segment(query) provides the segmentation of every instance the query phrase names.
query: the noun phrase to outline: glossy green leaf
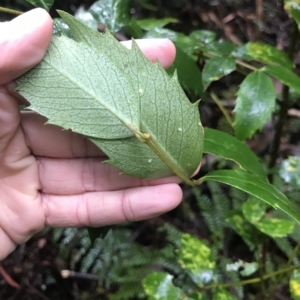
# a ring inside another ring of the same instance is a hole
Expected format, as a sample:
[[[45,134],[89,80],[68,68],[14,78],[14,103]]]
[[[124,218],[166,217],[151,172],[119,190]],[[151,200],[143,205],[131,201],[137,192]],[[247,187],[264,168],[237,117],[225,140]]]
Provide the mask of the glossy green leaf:
[[[213,57],[209,59],[208,59],[205,64],[202,75],[203,85],[205,89],[209,86],[212,81],[216,81],[222,77],[227,75],[234,71],[236,67],[235,59],[233,58],[227,57]]]
[[[213,300],[238,300],[238,298],[237,298],[227,291],[226,289],[222,288],[218,288],[214,291],[213,296]]]
[[[196,284],[201,285],[208,282],[212,280],[214,275],[213,271],[215,267],[215,262],[213,258],[211,253],[211,249],[205,245],[202,241],[186,233],[182,235],[181,242],[181,248],[177,251],[178,261],[183,269],[185,269],[190,275],[192,279]]]
[[[182,295],[181,290],[173,285],[172,281],[173,277],[169,274],[162,272],[154,272],[150,274],[143,280],[143,284],[144,290],[147,295],[149,300],[172,300],[181,299]]]
[[[291,276],[289,284],[290,288],[291,295],[293,300],[300,300],[300,270],[294,270]]]
[[[106,25],[109,30],[114,33],[117,32],[130,22],[130,10],[131,0],[98,0],[91,6],[89,10],[96,20],[100,23]]]
[[[42,62],[36,67],[18,80],[17,90],[30,101],[32,109],[48,118],[48,123],[55,124],[85,135],[103,149],[110,159],[108,162],[118,167],[125,173],[139,177],[146,177],[150,178],[170,175],[175,173],[187,182],[191,183],[189,178],[199,165],[201,158],[203,138],[203,131],[200,121],[197,103],[191,104],[185,95],[178,82],[176,75],[170,78],[163,69],[159,63],[154,64],[147,60],[134,42],[132,50],[128,50],[108,33],[99,34],[66,13],[60,13],[72,31],[75,41],[64,37],[54,38]]]
[[[171,23],[177,23],[178,21],[178,19],[172,18],[169,17],[169,18],[158,19],[154,18],[149,18],[145,19],[137,20],[137,23],[142,29],[147,30],[147,31],[152,29],[155,28],[163,27]]]
[[[254,224],[256,228],[265,234],[270,236],[274,238],[277,237],[284,237],[291,233],[293,231],[295,224],[295,222],[290,220],[271,218],[273,219],[263,219],[258,222],[258,223]]]
[[[266,179],[266,175],[262,166],[258,158],[244,143],[232,136],[224,132],[209,128],[205,127],[204,130],[204,148],[203,152],[208,153],[227,159],[232,160],[239,165],[239,167],[247,171],[254,173],[262,179]]]
[[[203,181],[212,180],[224,183],[237,188],[271,205],[276,209],[280,209],[285,212],[297,221],[300,222],[300,207],[287,199],[287,197],[272,185],[260,179],[256,176],[242,171],[232,170],[221,170],[215,171],[209,173],[200,180]]]
[[[279,174],[282,179],[287,183],[291,185],[294,189],[299,189],[300,187],[300,157],[298,156],[290,156],[292,157],[288,157],[288,159],[283,160],[280,166]]]
[[[294,19],[298,25],[299,29],[300,27],[300,1],[298,0],[284,0],[284,9],[288,12],[290,17]]]
[[[254,60],[259,61],[263,63],[274,65],[279,65],[288,68],[293,68],[293,62],[289,59],[285,53],[270,45],[259,42],[250,42],[246,44],[239,47],[232,53],[235,57],[247,60]]]
[[[26,0],[26,1],[35,6],[38,7],[44,8],[45,10],[49,11],[52,6],[54,2],[54,0]]]
[[[243,203],[242,208],[243,213],[245,217],[250,223],[254,224],[260,221],[263,216],[268,205],[258,199],[254,197],[250,197],[247,201]]]
[[[70,30],[68,26],[62,19],[58,18],[55,18],[53,24],[53,34],[56,36],[66,36],[70,38],[74,38],[73,37]]]
[[[201,97],[202,99],[203,93],[203,87],[201,78],[202,76],[200,71],[195,61],[183,51],[178,47],[176,47],[176,57],[174,62],[172,66],[168,70],[168,74],[173,74],[177,69],[178,78],[183,88],[192,93]]]
[[[98,27],[98,23],[90,11],[86,10],[82,5],[76,12],[75,17],[77,19],[91,28],[96,30]]]
[[[216,40],[216,33],[212,31],[206,30],[195,30],[188,36],[194,40],[198,42],[202,42],[208,44]]]
[[[210,43],[206,45],[206,51],[203,52],[205,52],[207,51],[211,53],[216,54],[220,56],[229,56],[237,47],[237,45],[229,41],[225,41],[213,41]]]
[[[241,140],[245,139],[252,136],[256,130],[261,129],[265,123],[269,120],[275,108],[276,93],[274,85],[270,77],[262,72],[254,71],[247,76],[242,83],[238,92],[238,96],[236,100],[236,105],[234,110],[235,114],[235,120],[234,124],[236,136]]]
[[[240,211],[232,211],[225,220],[226,224],[236,232],[241,237],[251,250],[253,250],[256,246],[256,242],[254,232],[254,228],[250,223],[246,221],[245,217],[242,215]]]
[[[292,71],[284,67],[269,65],[271,66],[267,66],[262,70],[280,81],[291,88],[296,92],[300,94],[300,77],[297,75]]]

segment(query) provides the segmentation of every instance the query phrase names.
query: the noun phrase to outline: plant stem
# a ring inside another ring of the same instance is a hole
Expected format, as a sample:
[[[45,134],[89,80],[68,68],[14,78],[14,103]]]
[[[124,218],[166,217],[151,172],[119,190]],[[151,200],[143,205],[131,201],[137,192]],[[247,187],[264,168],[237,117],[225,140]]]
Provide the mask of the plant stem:
[[[254,71],[258,71],[260,69],[258,68],[257,68],[247,63],[246,63],[243,61],[239,59],[236,59],[236,63],[242,66]]]
[[[283,133],[283,129],[287,116],[288,109],[289,105],[289,87],[285,85],[283,88],[282,95],[282,100],[280,112],[278,121],[275,128],[276,129],[273,143],[273,147],[271,153],[271,155],[268,167],[271,169],[276,165],[276,161],[278,157],[281,139]],[[289,49],[288,53],[288,57],[292,60],[293,60],[294,53],[296,44],[299,36],[299,31],[296,22],[293,22],[293,30]],[[273,179],[273,175],[270,175],[269,179],[272,184]]]
[[[211,97],[217,105],[222,112],[228,122],[233,129],[233,121],[227,111],[222,104],[220,100],[217,95],[213,92],[211,92],[210,95]]]
[[[226,283],[222,284],[216,283],[202,287],[199,287],[199,291],[210,290],[210,289],[219,288],[225,288],[234,286],[245,285],[251,284],[258,283],[263,280],[264,281],[280,274],[286,273],[300,268],[300,265],[296,265],[298,266],[290,266],[286,268],[267,274],[261,277],[258,277],[241,281],[235,282]]]
[[[21,11],[19,11],[3,7],[0,6],[0,12],[7,13],[9,14],[20,15],[24,13]]]

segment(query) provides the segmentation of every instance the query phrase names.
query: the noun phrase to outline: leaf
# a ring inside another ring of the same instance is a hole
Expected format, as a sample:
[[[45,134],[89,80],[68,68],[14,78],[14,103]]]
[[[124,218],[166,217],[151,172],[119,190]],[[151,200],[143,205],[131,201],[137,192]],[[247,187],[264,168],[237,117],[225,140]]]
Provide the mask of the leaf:
[[[52,6],[54,2],[54,0],[26,0],[26,1],[35,6],[38,7],[44,8],[45,10],[49,11]]]
[[[260,265],[256,262],[249,263],[241,260],[239,260],[235,262],[230,264],[226,264],[226,271],[230,272],[233,271],[238,272],[243,276],[249,276],[256,272],[258,270],[259,266]]]
[[[176,57],[174,62],[172,66],[168,70],[168,74],[173,74],[175,70],[177,70],[178,78],[182,86],[189,92],[191,92],[203,98],[203,93],[204,93],[203,89],[202,80],[201,81],[202,76],[200,71],[195,62],[183,51],[178,47],[176,47]]]
[[[147,31],[157,27],[163,27],[171,23],[177,23],[178,21],[179,20],[174,18],[168,17],[160,19],[153,18],[150,18],[137,20],[137,23],[142,29],[147,30]]]
[[[212,300],[238,300],[238,299],[226,290],[227,289],[221,288],[217,288],[214,293],[213,296]]]
[[[186,270],[190,275],[193,281],[198,285],[202,285],[209,282],[213,279],[214,275],[213,271],[215,267],[215,262],[212,256],[211,249],[204,244],[201,240],[197,239],[192,236],[188,234],[184,233],[181,239],[181,247],[177,250],[178,261],[182,268]]]
[[[210,44],[212,42],[216,40],[216,33],[212,31],[206,30],[195,30],[188,36],[198,42],[202,42],[206,44]]]
[[[265,204],[265,203],[254,197],[249,197],[246,202],[243,203],[242,208],[243,213],[245,217],[250,223],[254,224],[260,221],[263,216],[265,213],[266,208],[269,206]]]
[[[75,18],[81,21],[81,22],[85,24],[89,27],[96,30],[98,27],[98,23],[94,17],[91,13],[91,12],[87,10],[82,6],[80,6],[77,10],[75,16]]]
[[[264,124],[270,119],[271,115],[275,108],[276,92],[271,79],[267,75],[262,72],[254,71],[247,76],[242,83],[238,92],[238,96],[236,100],[236,105],[234,111],[236,115],[234,125],[237,138],[241,140],[251,137],[256,130],[261,129]]]
[[[150,178],[170,175],[175,173],[188,183],[192,184],[189,178],[199,165],[202,153],[203,135],[197,104],[191,104],[185,95],[178,82],[176,75],[170,78],[163,69],[159,63],[153,64],[144,57],[135,42],[131,50],[127,49],[114,39],[108,32],[102,35],[91,29],[68,14],[59,12],[70,28],[75,41],[62,37],[53,39],[52,43],[43,61],[35,68],[19,79],[17,90],[31,102],[31,108],[48,118],[49,122],[85,135],[102,148],[110,158],[109,162],[128,174],[143,178]]]
[[[293,68],[293,62],[289,59],[285,53],[270,45],[259,42],[250,42],[237,48],[232,54],[235,57],[240,58],[246,60],[255,60],[264,63],[272,65],[279,65],[286,68]]]
[[[287,183],[291,185],[293,189],[299,189],[300,185],[300,157],[298,156],[290,156],[292,157],[288,157],[288,159],[283,160],[280,166],[279,174],[282,179]]]
[[[289,14],[290,18],[293,18],[296,22],[299,28],[300,28],[300,4],[299,0],[284,0],[284,8]]]
[[[146,293],[149,297],[148,299],[151,300],[172,300],[181,299],[182,294],[180,289],[174,286],[172,282],[173,277],[169,274],[162,272],[154,272],[150,274],[143,280],[143,286]]]
[[[236,66],[235,59],[233,58],[227,57],[212,57],[206,61],[205,65],[203,69],[202,77],[204,89],[207,89],[211,82],[220,79],[220,78],[229,74],[235,70]]]
[[[114,33],[117,32],[130,22],[130,17],[129,12],[130,10],[131,0],[99,0],[92,5],[89,10],[94,17],[98,22],[103,24],[107,26],[110,31]]]
[[[290,288],[290,290],[292,297],[293,300],[300,300],[300,270],[294,270],[291,276],[289,284]]]
[[[259,177],[264,180],[266,179],[266,175],[261,163],[258,158],[244,143],[232,136],[224,132],[209,128],[205,127],[204,130],[204,147],[203,152],[207,153],[227,159],[232,160],[239,165],[239,167],[246,171],[252,172]]]
[[[274,238],[277,237],[284,237],[291,233],[293,231],[295,224],[295,222],[290,220],[278,219],[273,218],[271,219],[264,219],[259,221],[258,223],[254,224],[257,229],[261,231],[261,232]]]
[[[221,182],[237,188],[271,205],[276,209],[280,209],[285,212],[297,221],[300,222],[300,207],[297,205],[289,201],[284,194],[283,194],[272,185],[260,179],[256,176],[242,171],[232,170],[220,170],[218,171],[214,171],[209,173],[200,179],[197,183],[206,181],[211,180]]]
[[[62,19],[59,18],[55,18],[53,24],[53,34],[56,36],[66,36],[70,38],[73,38],[70,30],[68,26]]]
[[[273,66],[269,65],[271,66],[267,66],[264,68],[262,70],[280,81],[284,84],[288,86],[298,93],[300,94],[300,77],[298,76],[292,71],[284,67],[278,66]]]

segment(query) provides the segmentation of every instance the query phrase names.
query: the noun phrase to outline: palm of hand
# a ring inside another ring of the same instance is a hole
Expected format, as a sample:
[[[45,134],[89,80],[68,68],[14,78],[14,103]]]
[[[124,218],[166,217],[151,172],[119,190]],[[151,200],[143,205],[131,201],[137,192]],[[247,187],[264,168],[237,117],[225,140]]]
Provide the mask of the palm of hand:
[[[6,24],[0,24],[8,27],[0,35],[0,203],[0,261],[19,244],[27,240],[36,232],[41,230],[45,225],[54,226],[99,226],[123,222],[127,220],[141,220],[160,214],[177,206],[181,199],[181,191],[177,184],[179,178],[169,178],[153,181],[142,180],[119,174],[117,169],[101,163],[103,153],[91,143],[81,136],[54,126],[44,126],[45,118],[29,112],[20,114],[18,104],[22,100],[10,91],[11,83],[7,84],[31,68],[42,59],[51,37],[52,29],[52,22],[48,14],[40,9],[36,9]],[[174,46],[168,41],[141,41],[140,46],[147,57],[154,62],[158,57],[164,66],[171,65],[175,55]]]

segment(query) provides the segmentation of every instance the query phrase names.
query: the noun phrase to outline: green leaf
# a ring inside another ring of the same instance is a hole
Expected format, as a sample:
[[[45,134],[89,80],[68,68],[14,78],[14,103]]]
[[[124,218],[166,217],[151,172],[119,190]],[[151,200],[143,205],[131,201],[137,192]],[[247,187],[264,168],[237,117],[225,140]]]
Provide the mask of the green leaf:
[[[265,213],[266,208],[269,206],[265,204],[265,203],[254,197],[250,197],[247,201],[243,203],[242,208],[243,213],[245,217],[250,223],[254,224],[260,221],[263,216]]]
[[[77,10],[75,15],[76,19],[80,20],[81,22],[85,24],[89,27],[96,30],[98,27],[98,23],[94,17],[91,13],[91,12],[87,10],[82,6],[80,6],[78,10]]]
[[[214,293],[213,296],[213,300],[238,300],[238,298],[237,298],[227,291],[226,289],[222,288],[217,288]]]
[[[26,1],[35,6],[38,7],[44,8],[45,10],[49,11],[52,6],[54,2],[54,0],[26,0]]]
[[[226,264],[226,271],[230,272],[233,271],[238,272],[243,276],[249,276],[256,272],[258,270],[259,266],[260,265],[256,262],[249,263],[241,260],[239,260],[235,262],[230,264]]]
[[[130,15],[129,13],[132,0],[99,0],[92,5],[89,10],[94,17],[98,22],[103,24],[107,26],[110,31],[114,33],[117,32],[130,22]]]
[[[48,118],[48,122],[85,135],[102,148],[110,158],[109,162],[128,174],[143,178],[150,178],[170,175],[175,173],[184,180],[192,184],[189,178],[199,165],[202,153],[203,135],[197,104],[191,104],[185,95],[178,82],[176,75],[170,78],[163,69],[159,63],[153,64],[143,55],[134,42],[132,50],[128,50],[108,33],[99,34],[69,15],[61,12],[61,15],[70,28],[75,40],[71,40],[64,37],[54,38],[42,62],[36,67],[18,80],[17,90],[31,102],[31,108]]]
[[[211,180],[221,182],[237,188],[252,195],[269,204],[276,209],[280,209],[285,212],[297,221],[300,222],[300,207],[297,205],[289,201],[284,194],[283,194],[272,185],[262,180],[256,176],[242,171],[232,170],[220,170],[208,173],[207,175],[200,179],[202,183],[203,181]]]
[[[261,69],[273,77],[277,79],[294,90],[296,92],[300,94],[300,77],[298,76],[292,71],[284,67],[278,66],[271,66],[271,65]]]
[[[254,173],[262,179],[266,179],[266,175],[262,166],[258,158],[244,143],[232,136],[226,133],[206,127],[204,133],[204,148],[203,152],[212,154],[216,156],[222,157],[226,159],[232,160],[236,163],[244,170]]]
[[[144,290],[149,298],[147,299],[152,300],[172,300],[181,299],[182,295],[181,290],[173,285],[172,281],[173,277],[169,274],[162,272],[154,272],[150,274],[143,280],[143,284]]]
[[[173,74],[176,69],[177,71],[179,81],[183,87],[189,92],[191,92],[203,98],[203,87],[201,78],[202,76],[200,71],[195,61],[188,55],[178,47],[176,47],[176,57],[174,62],[172,66],[168,70],[168,74]]]
[[[292,297],[293,300],[300,300],[300,270],[294,270],[291,276],[289,284],[290,288],[290,290]]]
[[[264,219],[259,221],[258,223],[254,224],[257,229],[261,231],[261,232],[274,238],[279,237],[284,237],[291,233],[293,231],[295,224],[295,222],[290,220],[278,219],[273,218],[271,219]]]
[[[208,52],[216,54],[220,56],[229,56],[237,47],[238,46],[229,41],[212,41],[211,43],[207,44],[206,43],[206,48],[204,52]]]
[[[293,62],[287,57],[285,53],[270,45],[259,42],[250,42],[237,48],[232,54],[235,57],[240,58],[246,60],[255,60],[264,63],[274,65],[279,65],[288,68],[293,68]]]
[[[178,261],[182,268],[186,270],[189,274],[192,279],[196,284],[201,285],[209,282],[213,280],[214,275],[213,271],[215,267],[215,262],[213,258],[212,259],[211,249],[205,245],[202,241],[186,233],[182,235],[181,242],[181,246],[177,253]]]
[[[73,38],[70,30],[68,26],[62,19],[59,18],[55,18],[53,24],[53,34],[56,36],[66,36],[70,38]]]
[[[284,9],[288,12],[290,17],[294,19],[298,25],[299,29],[300,27],[300,1],[298,0],[284,0]]]
[[[236,105],[234,111],[236,115],[234,125],[237,138],[243,140],[253,135],[256,130],[261,129],[264,124],[269,120],[275,107],[276,94],[274,86],[271,79],[265,73],[258,71],[256,71],[251,73],[245,78],[240,87],[236,101]]]
[[[210,44],[211,42],[215,41],[216,37],[216,33],[212,31],[206,30],[195,30],[188,36],[194,40],[198,42],[202,42],[206,44]]]
[[[160,28],[165,26],[171,23],[177,23],[178,21],[178,19],[168,17],[166,18],[158,19],[154,18],[150,18],[137,20],[137,24],[143,29],[148,31],[154,28]]]
[[[292,157],[288,157],[288,159],[283,160],[280,166],[279,174],[282,179],[287,183],[291,185],[293,189],[299,189],[300,185],[300,157],[298,156],[290,156]]]
[[[234,71],[236,67],[235,59],[233,58],[227,57],[213,57],[209,59],[208,59],[205,64],[202,75],[203,85],[205,89],[209,86],[212,81],[216,81],[222,77],[227,75]]]

